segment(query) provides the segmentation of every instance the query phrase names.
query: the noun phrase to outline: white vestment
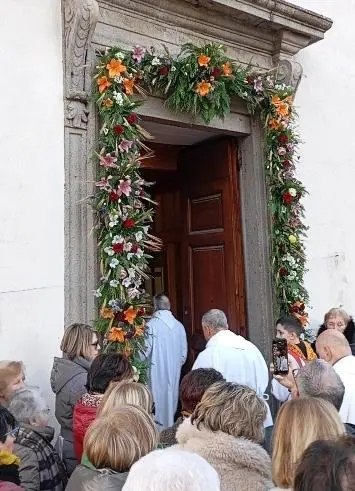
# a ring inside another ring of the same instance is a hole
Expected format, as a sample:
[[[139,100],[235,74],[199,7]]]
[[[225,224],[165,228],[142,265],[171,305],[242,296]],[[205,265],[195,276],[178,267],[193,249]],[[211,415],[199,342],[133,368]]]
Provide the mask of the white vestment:
[[[343,358],[336,362],[333,366],[334,370],[337,372],[343,383],[345,387],[345,392],[343,402],[339,412],[339,414],[344,424],[345,423],[349,423],[355,426],[355,356],[350,355]]]
[[[161,430],[173,425],[175,413],[177,409],[181,368],[186,361],[187,351],[187,342],[185,330],[183,326],[173,315],[169,310],[158,310],[147,323],[149,335],[146,342],[146,355],[150,366],[148,378],[155,406],[155,419]]]
[[[269,372],[263,356],[257,347],[252,343],[241,336],[237,335],[229,330],[220,330],[209,340],[204,351],[199,354],[194,364],[192,369],[205,368],[213,368],[220,372],[228,382],[233,382],[245,385],[255,390],[258,396],[262,398],[267,388],[269,380]],[[268,413],[264,425],[265,427],[273,425],[270,409],[266,402]]]

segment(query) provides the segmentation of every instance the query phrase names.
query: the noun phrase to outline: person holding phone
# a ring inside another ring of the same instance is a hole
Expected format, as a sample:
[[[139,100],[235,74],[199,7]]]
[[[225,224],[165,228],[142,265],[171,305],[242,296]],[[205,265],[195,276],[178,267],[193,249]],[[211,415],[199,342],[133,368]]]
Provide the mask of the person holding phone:
[[[302,368],[306,362],[316,359],[317,357],[310,344],[302,340],[301,338],[303,330],[301,325],[295,317],[281,317],[276,324],[276,339],[285,339],[287,343],[288,361],[288,365],[291,371]],[[272,393],[277,400],[284,402],[290,398],[290,392],[276,380],[272,379]]]

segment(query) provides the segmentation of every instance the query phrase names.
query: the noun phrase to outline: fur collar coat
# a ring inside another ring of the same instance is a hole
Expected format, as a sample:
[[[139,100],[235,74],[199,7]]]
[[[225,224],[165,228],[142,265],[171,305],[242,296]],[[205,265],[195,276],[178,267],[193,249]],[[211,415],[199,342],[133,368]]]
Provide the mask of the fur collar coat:
[[[259,445],[253,442],[243,438],[236,438],[221,431],[213,432],[202,427],[198,429],[191,423],[190,419],[186,419],[179,427],[177,431],[176,438],[178,442],[177,448],[195,453],[199,455],[209,462],[219,475],[221,482],[221,491],[265,491],[273,488],[271,473],[271,461],[266,451]]]

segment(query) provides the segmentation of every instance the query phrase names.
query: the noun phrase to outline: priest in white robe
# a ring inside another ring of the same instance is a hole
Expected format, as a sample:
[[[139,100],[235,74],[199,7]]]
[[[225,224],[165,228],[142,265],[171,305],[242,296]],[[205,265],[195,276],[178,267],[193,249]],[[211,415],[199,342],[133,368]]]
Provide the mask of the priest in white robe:
[[[320,334],[316,341],[316,350],[320,358],[330,363],[342,381],[345,388],[345,392],[342,404],[340,409],[339,414],[343,422],[348,424],[355,425],[355,356],[353,356],[349,343],[343,334],[339,330],[329,328]]]
[[[148,380],[153,396],[155,407],[155,420],[158,425],[160,431],[173,425],[174,419],[178,404],[179,385],[181,369],[186,360],[187,352],[187,342],[185,330],[183,326],[173,315],[170,310],[170,301],[165,295],[158,295],[153,298],[154,304],[154,314],[147,324],[149,334],[146,343],[146,349],[145,353],[149,364]]]
[[[230,331],[228,325],[226,316],[223,311],[217,309],[213,309],[205,313],[202,319],[202,327],[207,344],[205,350],[199,354],[194,364],[192,369],[203,368],[213,368],[220,372],[228,382],[238,383],[249,387],[255,390],[259,397],[263,398],[269,382],[269,373],[268,368],[263,356],[257,347],[252,343],[241,336]],[[269,406],[265,401],[268,411],[267,417],[264,423],[264,427],[271,426],[273,422]]]

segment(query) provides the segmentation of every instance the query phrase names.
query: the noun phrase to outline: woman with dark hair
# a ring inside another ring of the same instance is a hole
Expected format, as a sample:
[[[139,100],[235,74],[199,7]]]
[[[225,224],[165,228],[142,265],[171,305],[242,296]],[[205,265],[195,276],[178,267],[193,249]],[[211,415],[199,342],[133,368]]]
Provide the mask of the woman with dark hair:
[[[76,457],[80,463],[83,451],[83,442],[87,429],[95,418],[103,396],[110,383],[117,382],[126,379],[133,379],[133,370],[129,361],[119,353],[99,354],[92,363],[88,372],[86,387],[87,391],[75,405],[73,419],[74,446]]]
[[[15,487],[11,487],[10,482],[14,485],[20,485],[19,468],[20,459],[13,454],[14,445],[19,429],[16,421],[13,415],[4,407],[0,405],[0,490],[2,485],[4,489],[22,489]]]
[[[305,451],[297,467],[294,482],[294,491],[353,491],[355,488],[355,437],[341,437],[338,441],[317,441],[312,443]]]
[[[331,308],[324,316],[324,322],[320,327],[317,333],[317,337],[323,332],[328,329],[334,329],[339,331],[343,333],[350,345],[354,345],[352,347],[353,355],[355,350],[355,324],[352,317],[342,308]],[[312,346],[315,351],[315,341]]]
[[[174,425],[164,430],[160,434],[160,444],[164,446],[176,445],[176,431],[185,418],[190,417],[197,405],[201,400],[204,393],[214,382],[224,381],[222,374],[213,368],[199,368],[188,373],[184,376],[180,384],[180,389],[181,415],[174,424]]]
[[[52,389],[56,396],[55,403],[55,416],[61,428],[58,440],[58,450],[66,465],[69,476],[78,463],[75,457],[73,445],[73,412],[75,404],[86,391],[85,385],[87,380],[87,375],[91,362],[98,354],[100,347],[96,333],[86,324],[75,323],[71,325],[65,330],[61,343],[60,348],[63,353],[63,357],[55,357],[54,360],[50,381]]]

